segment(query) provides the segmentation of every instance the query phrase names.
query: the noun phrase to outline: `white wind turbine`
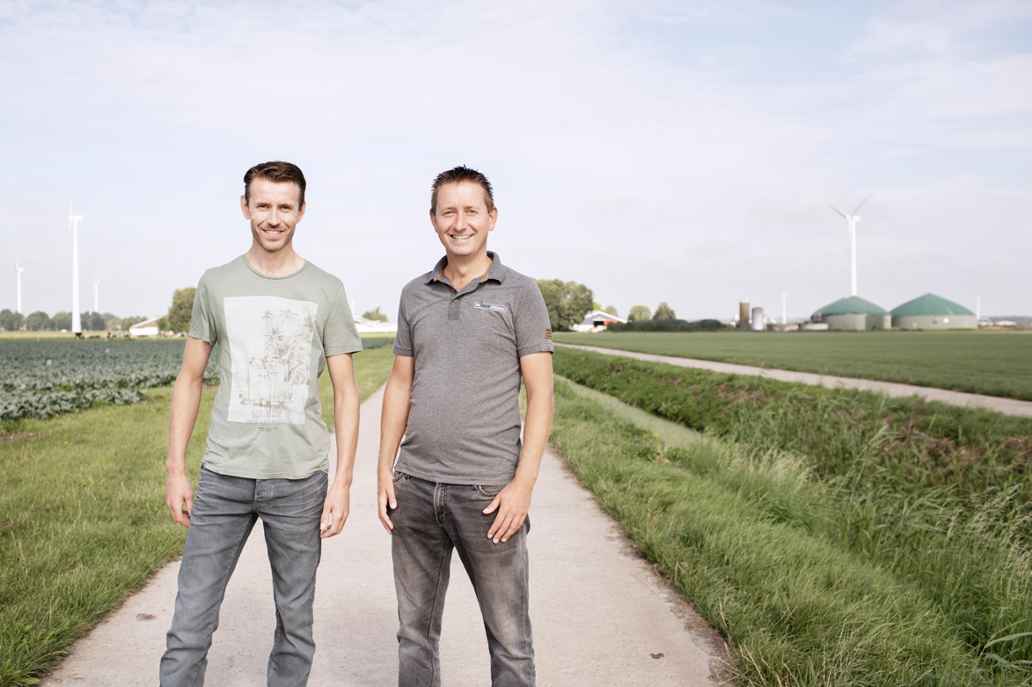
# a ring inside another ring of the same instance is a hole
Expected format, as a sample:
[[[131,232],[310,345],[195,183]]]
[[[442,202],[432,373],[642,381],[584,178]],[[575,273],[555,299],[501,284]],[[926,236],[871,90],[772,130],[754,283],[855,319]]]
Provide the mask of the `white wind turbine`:
[[[19,314],[23,314],[22,301],[22,276],[24,269],[20,263],[16,263],[17,290],[16,291],[16,309]]]
[[[72,231],[73,247],[73,281],[72,328],[73,333],[78,334],[82,333],[79,298],[79,271],[78,248],[78,233],[79,225],[84,216],[72,214],[71,205],[69,205],[69,225]]]
[[[868,196],[856,206],[851,213],[846,213],[833,206],[829,207],[846,220],[850,232],[851,252],[851,295],[856,297],[857,293],[856,245],[856,226],[860,219],[859,210],[869,201],[871,196]]]

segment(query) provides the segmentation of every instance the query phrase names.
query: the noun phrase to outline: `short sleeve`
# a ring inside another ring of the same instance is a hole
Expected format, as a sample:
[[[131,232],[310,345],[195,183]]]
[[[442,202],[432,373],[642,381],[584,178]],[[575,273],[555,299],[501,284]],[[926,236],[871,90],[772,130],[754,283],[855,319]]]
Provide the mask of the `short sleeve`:
[[[201,276],[195,291],[188,336],[214,345],[218,340],[216,321],[214,315],[214,305],[211,300],[207,282],[207,274]]]
[[[521,291],[514,317],[514,321],[518,356],[522,357],[529,354],[541,352],[554,352],[551,327],[547,307],[539,288],[534,282],[530,282]]]
[[[413,358],[414,355],[410,324],[405,313],[404,302],[404,291],[399,303],[397,322],[397,330],[394,345],[394,354]]]
[[[356,328],[343,285],[339,283],[329,304],[327,317],[323,332],[323,349],[326,357],[357,352],[363,349],[362,342]]]

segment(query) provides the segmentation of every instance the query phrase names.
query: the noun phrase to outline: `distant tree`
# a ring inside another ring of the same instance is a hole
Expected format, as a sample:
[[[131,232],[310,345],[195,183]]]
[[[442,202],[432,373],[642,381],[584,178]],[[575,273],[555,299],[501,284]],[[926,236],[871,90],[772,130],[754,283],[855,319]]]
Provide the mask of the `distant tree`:
[[[0,329],[7,331],[16,331],[21,329],[24,323],[24,316],[20,313],[8,309],[4,309],[0,311]]]
[[[381,311],[379,306],[378,306],[372,310],[369,310],[362,313],[361,317],[365,319],[373,321],[386,322],[388,321],[388,316]]]
[[[106,312],[101,314],[104,324],[104,329],[109,330],[117,330],[121,329],[121,319],[112,313]]]
[[[102,315],[99,313],[91,311],[87,311],[80,314],[80,322],[84,331],[103,331],[105,328],[105,323]]]
[[[557,279],[538,280],[538,285],[548,310],[551,329],[555,331],[569,330],[574,324],[579,324],[586,314],[591,311],[594,303],[592,291],[586,286],[573,281],[567,282]]]
[[[36,311],[29,314],[26,319],[26,328],[31,331],[42,331],[50,328],[51,319],[47,313],[43,311]]]
[[[59,311],[52,316],[50,322],[50,328],[55,331],[64,330],[70,330],[72,326],[72,316],[70,312],[64,311]]]
[[[618,316],[618,309],[614,306],[610,305],[602,309],[604,313],[605,312],[609,314],[614,316]]]
[[[170,330],[170,324],[167,316],[163,316],[159,318],[157,324],[159,332],[164,332]]]
[[[661,302],[658,306],[652,318],[654,320],[670,320],[677,319],[674,310],[665,302]]]
[[[120,322],[122,331],[123,330],[128,332],[129,328],[138,323],[143,322],[150,318],[143,316],[129,316],[121,319]]]
[[[196,289],[193,287],[185,287],[187,288],[176,289],[173,296],[171,305],[166,317],[169,330],[179,333],[185,333],[189,328],[195,293]]]
[[[651,319],[652,314],[650,309],[644,305],[633,305],[629,311],[628,318],[629,321],[639,321]]]

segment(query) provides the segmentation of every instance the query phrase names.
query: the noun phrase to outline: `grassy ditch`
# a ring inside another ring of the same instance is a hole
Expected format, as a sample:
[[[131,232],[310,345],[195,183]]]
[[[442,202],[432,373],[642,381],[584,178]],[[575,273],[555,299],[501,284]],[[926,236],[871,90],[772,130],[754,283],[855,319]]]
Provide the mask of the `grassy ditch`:
[[[805,457],[677,431],[612,407],[563,382],[557,383],[557,411],[552,443],[606,510],[619,520],[643,552],[730,642],[735,682],[740,685],[1025,685],[1032,676],[1022,664],[1022,637],[1014,638],[1032,608],[1029,559],[1005,539],[986,540],[970,518],[952,532],[931,528],[927,511],[918,504],[842,491],[817,477]],[[944,596],[967,597],[959,606],[982,610],[970,618],[944,604]],[[949,581],[944,574],[950,563],[960,567]],[[968,588],[942,592],[929,588],[935,585]],[[606,442],[598,440],[598,427],[606,427]],[[970,628],[991,618],[990,628]],[[906,504],[912,505],[915,515],[907,517]],[[915,559],[913,549],[928,550]]]
[[[952,626],[954,634],[971,652],[1012,668],[1032,659],[1032,520],[1029,497],[1031,420],[904,399],[890,399],[867,393],[816,388],[605,357],[565,349],[555,356],[557,373],[733,446],[753,464],[762,463],[766,456],[793,456],[812,484],[803,492],[760,482],[751,490],[736,476],[736,488],[778,520],[809,531],[859,559],[876,565],[918,590]],[[720,481],[735,456],[705,460],[678,447],[666,452],[665,460]]]
[[[1005,500],[1017,510],[1026,512],[1032,499],[1032,419],[1011,417],[987,411],[961,408],[912,398],[891,398],[868,392],[820,388],[753,377],[729,375],[563,349],[555,355],[556,372],[576,382],[611,395],[631,405],[692,428],[749,445],[790,451],[807,456],[818,476],[863,484],[881,484],[894,491],[922,494],[934,489],[943,495],[980,505],[986,500]]]
[[[71,645],[131,592],[141,587],[152,573],[179,554],[186,532],[169,521],[163,498],[165,445],[171,389],[167,387],[146,391],[143,402],[129,406],[102,406],[48,420],[24,420],[16,433],[0,434],[0,467],[5,479],[0,494],[0,687],[18,687],[35,684],[39,676],[56,663]],[[363,400],[384,382],[393,357],[388,346],[356,355],[356,372]],[[203,449],[214,389],[206,389],[187,461],[195,474]]]

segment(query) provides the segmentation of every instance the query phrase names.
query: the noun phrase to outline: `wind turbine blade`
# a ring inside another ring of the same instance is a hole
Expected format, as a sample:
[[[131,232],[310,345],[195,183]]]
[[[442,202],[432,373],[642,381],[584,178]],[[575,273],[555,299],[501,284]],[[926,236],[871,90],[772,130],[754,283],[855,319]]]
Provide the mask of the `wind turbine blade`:
[[[844,218],[848,220],[848,216],[843,212],[836,207],[834,206],[829,205],[830,208],[835,212]]]
[[[869,195],[861,201],[856,207],[851,214],[857,214],[860,209],[873,197]]]

